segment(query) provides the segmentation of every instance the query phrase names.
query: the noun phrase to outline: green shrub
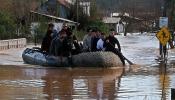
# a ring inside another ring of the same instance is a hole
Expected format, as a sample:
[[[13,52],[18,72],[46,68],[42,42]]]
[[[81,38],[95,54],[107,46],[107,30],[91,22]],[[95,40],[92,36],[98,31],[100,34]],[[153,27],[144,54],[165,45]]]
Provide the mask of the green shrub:
[[[41,43],[44,36],[45,36],[47,29],[47,25],[49,24],[42,22],[40,22],[39,26],[36,28],[34,38],[33,36],[34,40],[36,38],[38,43]]]
[[[89,22],[88,26],[93,27],[95,27],[102,32],[104,32],[106,35],[109,31],[109,27],[104,23],[100,20],[96,19],[98,20],[93,20],[89,21]]]
[[[82,41],[84,36],[85,36],[87,32],[82,30],[76,31],[74,30],[73,32],[76,36],[79,41]]]

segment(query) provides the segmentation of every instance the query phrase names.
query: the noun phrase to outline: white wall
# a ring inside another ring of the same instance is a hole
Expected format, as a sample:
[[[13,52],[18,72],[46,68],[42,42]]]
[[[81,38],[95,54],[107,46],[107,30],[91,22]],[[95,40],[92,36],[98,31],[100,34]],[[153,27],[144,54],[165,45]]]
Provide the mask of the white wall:
[[[123,33],[124,31],[124,25],[122,24],[117,23],[116,26],[116,32],[119,33]]]
[[[3,50],[5,50],[13,48],[22,48],[26,46],[27,42],[26,38],[21,38],[17,39],[13,39],[5,40],[0,40],[0,51]]]

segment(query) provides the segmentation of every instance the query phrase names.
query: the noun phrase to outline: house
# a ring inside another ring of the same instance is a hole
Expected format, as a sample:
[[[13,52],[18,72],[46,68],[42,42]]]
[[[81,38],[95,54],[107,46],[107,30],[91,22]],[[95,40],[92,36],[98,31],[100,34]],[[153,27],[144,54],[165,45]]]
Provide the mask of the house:
[[[119,33],[123,33],[125,29],[124,27],[125,23],[121,21],[121,18],[117,17],[104,17],[103,20],[103,22],[109,25],[109,27],[115,29],[116,32]]]
[[[31,16],[35,16],[36,17],[32,17],[35,19],[31,19],[32,23],[33,28],[34,27],[37,27],[39,25],[38,21],[39,21],[38,19],[39,15],[41,19],[41,17],[46,18],[47,18],[47,21],[45,22],[52,22],[54,24],[54,28],[58,31],[60,31],[62,28],[63,23],[67,23],[70,27],[76,27],[76,25],[80,24],[76,22],[74,22],[74,21],[63,18],[62,18],[55,16],[46,14],[38,13],[40,12],[30,11],[31,15]],[[58,29],[60,30],[57,30]]]
[[[109,25],[109,27],[115,29],[116,31],[116,32],[120,33],[124,33],[124,35],[128,32],[141,32],[149,30],[150,26],[149,28],[150,22],[149,24],[147,20],[146,23],[144,19],[143,21],[143,19],[131,16],[127,13],[113,13],[112,12],[111,17],[105,17],[103,18],[103,22]]]
[[[91,9],[90,5],[91,7],[91,2],[88,0],[82,0],[84,1],[79,1],[79,5],[83,8],[83,13],[89,16],[90,16],[90,7]]]
[[[50,22],[54,23],[55,29],[57,29],[61,30],[63,23],[67,23],[68,25],[72,27],[77,27],[75,26],[79,24],[78,23],[68,19],[70,15],[70,8],[72,7],[70,7],[72,3],[71,4],[70,0],[48,0],[46,1],[41,3],[41,5],[34,11],[30,11],[30,14],[32,23],[37,24],[32,26],[36,26],[35,27],[39,25],[39,23],[40,19],[45,18],[45,20],[43,20],[47,23]]]
[[[69,17],[70,13],[70,3],[66,0],[49,0],[47,1],[42,3],[40,7],[38,7],[37,12],[41,13],[55,16],[63,18],[67,18],[66,19]]]

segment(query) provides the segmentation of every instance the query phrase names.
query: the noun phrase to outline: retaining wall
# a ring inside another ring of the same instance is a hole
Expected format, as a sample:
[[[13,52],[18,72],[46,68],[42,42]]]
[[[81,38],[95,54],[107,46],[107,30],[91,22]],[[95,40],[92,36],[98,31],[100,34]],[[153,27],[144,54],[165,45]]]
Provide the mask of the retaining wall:
[[[26,38],[20,38],[18,39],[14,39],[4,40],[0,40],[0,51],[3,50],[5,50],[13,48],[21,48],[25,47],[27,42],[26,43]]]

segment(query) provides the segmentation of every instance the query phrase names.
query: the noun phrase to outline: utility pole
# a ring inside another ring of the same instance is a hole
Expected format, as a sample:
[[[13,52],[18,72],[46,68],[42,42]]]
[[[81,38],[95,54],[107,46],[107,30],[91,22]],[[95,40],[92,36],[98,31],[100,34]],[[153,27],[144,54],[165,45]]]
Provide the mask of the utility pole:
[[[167,16],[166,12],[167,10],[167,5],[168,1],[166,0],[164,0],[163,3],[163,17],[166,17]]]
[[[175,0],[171,0],[170,2],[169,0],[169,5],[171,2],[170,8],[171,6],[170,10],[171,8],[170,15],[170,20],[171,24],[170,22],[170,27],[174,32],[175,30],[175,23],[173,22],[175,19],[174,20],[175,15],[174,17],[175,5]]]
[[[76,27],[76,32],[78,32],[78,26],[79,14],[78,10],[79,8],[79,0],[76,0],[76,15],[77,13],[76,17],[76,21],[77,23],[75,29]]]
[[[76,8],[77,16],[76,20],[78,23],[79,17],[79,15],[78,17],[79,13],[78,11],[79,5],[78,7],[79,3],[79,0],[77,0],[76,3]]]
[[[175,100],[175,88],[172,88],[171,91],[171,100]],[[175,0],[172,0],[172,4],[173,2],[172,7],[171,16],[174,17],[173,15],[174,13],[175,1]],[[172,27],[174,32],[174,29],[175,31],[174,27],[175,29],[174,24],[175,23],[170,24],[174,26]],[[174,18],[173,17],[173,19],[174,19]],[[172,22],[172,19],[171,20]]]

